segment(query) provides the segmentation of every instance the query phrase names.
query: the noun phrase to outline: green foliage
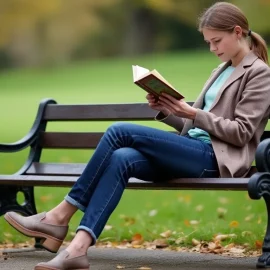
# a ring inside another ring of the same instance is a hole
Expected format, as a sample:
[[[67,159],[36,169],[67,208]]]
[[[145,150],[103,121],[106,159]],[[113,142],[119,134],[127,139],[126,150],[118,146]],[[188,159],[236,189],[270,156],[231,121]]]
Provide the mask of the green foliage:
[[[122,55],[135,55],[153,52],[166,51],[187,48],[191,49],[201,47],[202,41],[197,30],[197,18],[202,11],[217,0],[168,0],[164,1],[142,0],[133,0],[129,1],[123,0],[106,0],[98,1],[82,0],[78,1],[70,0],[49,0],[45,1],[25,0],[11,0],[7,1],[1,0],[0,5],[0,67],[50,66],[64,64],[75,59],[91,59],[99,57]],[[270,26],[268,22],[268,15],[270,11],[270,5],[268,0],[230,0],[244,10],[250,23],[252,30],[269,38],[270,32]]]

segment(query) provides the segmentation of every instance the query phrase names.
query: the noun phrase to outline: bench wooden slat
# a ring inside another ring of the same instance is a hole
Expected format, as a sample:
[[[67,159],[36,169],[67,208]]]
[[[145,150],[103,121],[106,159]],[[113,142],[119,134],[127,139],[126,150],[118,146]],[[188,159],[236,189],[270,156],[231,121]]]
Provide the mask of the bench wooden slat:
[[[51,175],[56,176],[62,176],[60,175],[67,176],[80,176],[85,168],[86,164],[80,163],[41,163],[35,162],[33,163],[32,163],[28,170],[26,172],[27,175],[42,175],[47,176]]]
[[[99,143],[100,139],[104,133],[102,132],[91,132],[93,133],[85,132],[41,132],[40,136],[39,145],[43,147],[43,148],[52,149],[87,149],[92,149],[96,148],[97,144]]]
[[[115,120],[119,121],[130,120],[152,120],[157,113],[156,111],[151,109],[147,103],[134,103],[130,104],[89,104],[69,105],[47,104],[43,119],[49,121],[84,121],[88,120],[95,121],[109,121]],[[187,102],[188,104],[193,105],[194,102]]]
[[[153,110],[145,103],[139,103],[135,104],[103,104],[68,105],[63,105],[51,104],[47,105],[43,118],[44,120],[53,121],[73,121],[71,120],[79,121],[90,120],[94,121],[96,120],[100,121],[107,120],[115,120],[119,121],[126,120],[152,120],[156,113],[158,113]]]
[[[249,178],[186,178],[176,179],[165,182],[149,182],[140,180],[135,178],[131,178],[128,185],[128,188],[133,189],[163,189],[169,190],[178,189],[187,190],[191,189],[202,190],[247,190],[247,185]],[[76,181],[78,177],[64,176],[49,176],[27,175],[0,175],[0,184],[3,185],[36,186],[64,187],[71,187]]]
[[[41,132],[40,134],[40,138],[39,143],[41,147],[49,149],[49,148],[60,149],[92,149],[96,148],[100,140],[100,139],[104,133],[102,132]],[[266,138],[270,137],[270,133],[269,131],[265,131],[261,139],[262,140]]]
[[[26,172],[27,175],[31,175],[58,176],[80,176],[85,168],[86,164],[82,163],[43,163],[33,162],[29,168]],[[251,175],[257,171],[255,166],[252,166],[250,173],[250,175]]]

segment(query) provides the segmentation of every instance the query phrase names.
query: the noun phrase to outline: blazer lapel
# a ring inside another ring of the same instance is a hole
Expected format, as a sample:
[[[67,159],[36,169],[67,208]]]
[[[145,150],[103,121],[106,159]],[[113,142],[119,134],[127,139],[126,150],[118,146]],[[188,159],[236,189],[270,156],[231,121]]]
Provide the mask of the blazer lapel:
[[[218,77],[231,63],[230,61],[226,63],[220,68],[216,71],[205,85],[202,90],[199,96],[195,102],[194,103],[192,107],[197,108],[201,108],[203,107],[204,99],[205,94],[210,87],[213,83]],[[189,129],[191,129],[193,125],[193,120],[187,119],[186,120],[181,133],[183,135],[187,133]]]
[[[216,104],[217,104],[223,93],[226,89],[228,87],[235,81],[239,78],[244,75],[245,71],[245,68],[241,65],[242,66],[237,66],[234,71],[233,71],[231,75],[223,85],[220,90],[219,90],[215,99],[210,109],[210,112]]]
[[[231,75],[225,83],[221,88],[215,100],[210,109],[210,111],[211,111],[213,107],[217,104],[221,97],[223,92],[235,81],[242,76],[245,72],[245,67],[250,66],[254,63],[253,62],[258,58],[252,51],[250,53],[246,55],[242,61],[235,69]],[[198,98],[193,105],[194,108],[198,108],[202,109],[203,105],[204,99],[205,94],[210,87],[213,83],[224,70],[230,65],[231,65],[231,61],[228,61],[220,68],[216,71],[206,84],[202,90],[201,93]],[[186,120],[184,126],[182,130],[181,135],[185,135],[188,131],[190,129],[193,127],[193,120],[187,119]]]
[[[254,61],[258,58],[253,52],[250,52],[235,69],[231,75],[224,84],[219,91],[216,98],[213,103],[210,109],[210,112],[219,101],[224,91],[234,82],[242,76],[243,76],[246,71],[245,67],[250,66],[252,65]],[[228,66],[227,64],[227,66],[226,69]]]

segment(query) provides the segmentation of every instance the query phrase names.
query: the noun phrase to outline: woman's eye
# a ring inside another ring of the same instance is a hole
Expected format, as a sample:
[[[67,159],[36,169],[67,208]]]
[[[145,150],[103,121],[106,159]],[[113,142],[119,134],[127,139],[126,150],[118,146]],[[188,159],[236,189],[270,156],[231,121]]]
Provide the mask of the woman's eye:
[[[222,40],[216,40],[213,42],[218,43]]]

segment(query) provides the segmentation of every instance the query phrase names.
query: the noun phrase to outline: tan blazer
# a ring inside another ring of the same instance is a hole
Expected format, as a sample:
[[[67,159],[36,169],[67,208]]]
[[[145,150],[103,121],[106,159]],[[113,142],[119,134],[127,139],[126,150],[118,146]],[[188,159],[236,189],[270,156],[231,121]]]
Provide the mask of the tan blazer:
[[[270,68],[251,51],[235,69],[220,90],[209,112],[203,111],[203,103],[205,94],[211,85],[215,80],[232,62],[223,63],[216,69],[212,73],[210,77],[204,86],[202,91],[195,103],[193,107],[198,109],[195,120],[185,119],[172,115],[166,118],[159,120],[173,127],[184,135],[193,127],[197,127],[207,131],[210,135],[213,147],[217,160],[221,177],[244,177],[248,172],[255,157],[255,152],[263,132],[267,123],[270,111]]]

